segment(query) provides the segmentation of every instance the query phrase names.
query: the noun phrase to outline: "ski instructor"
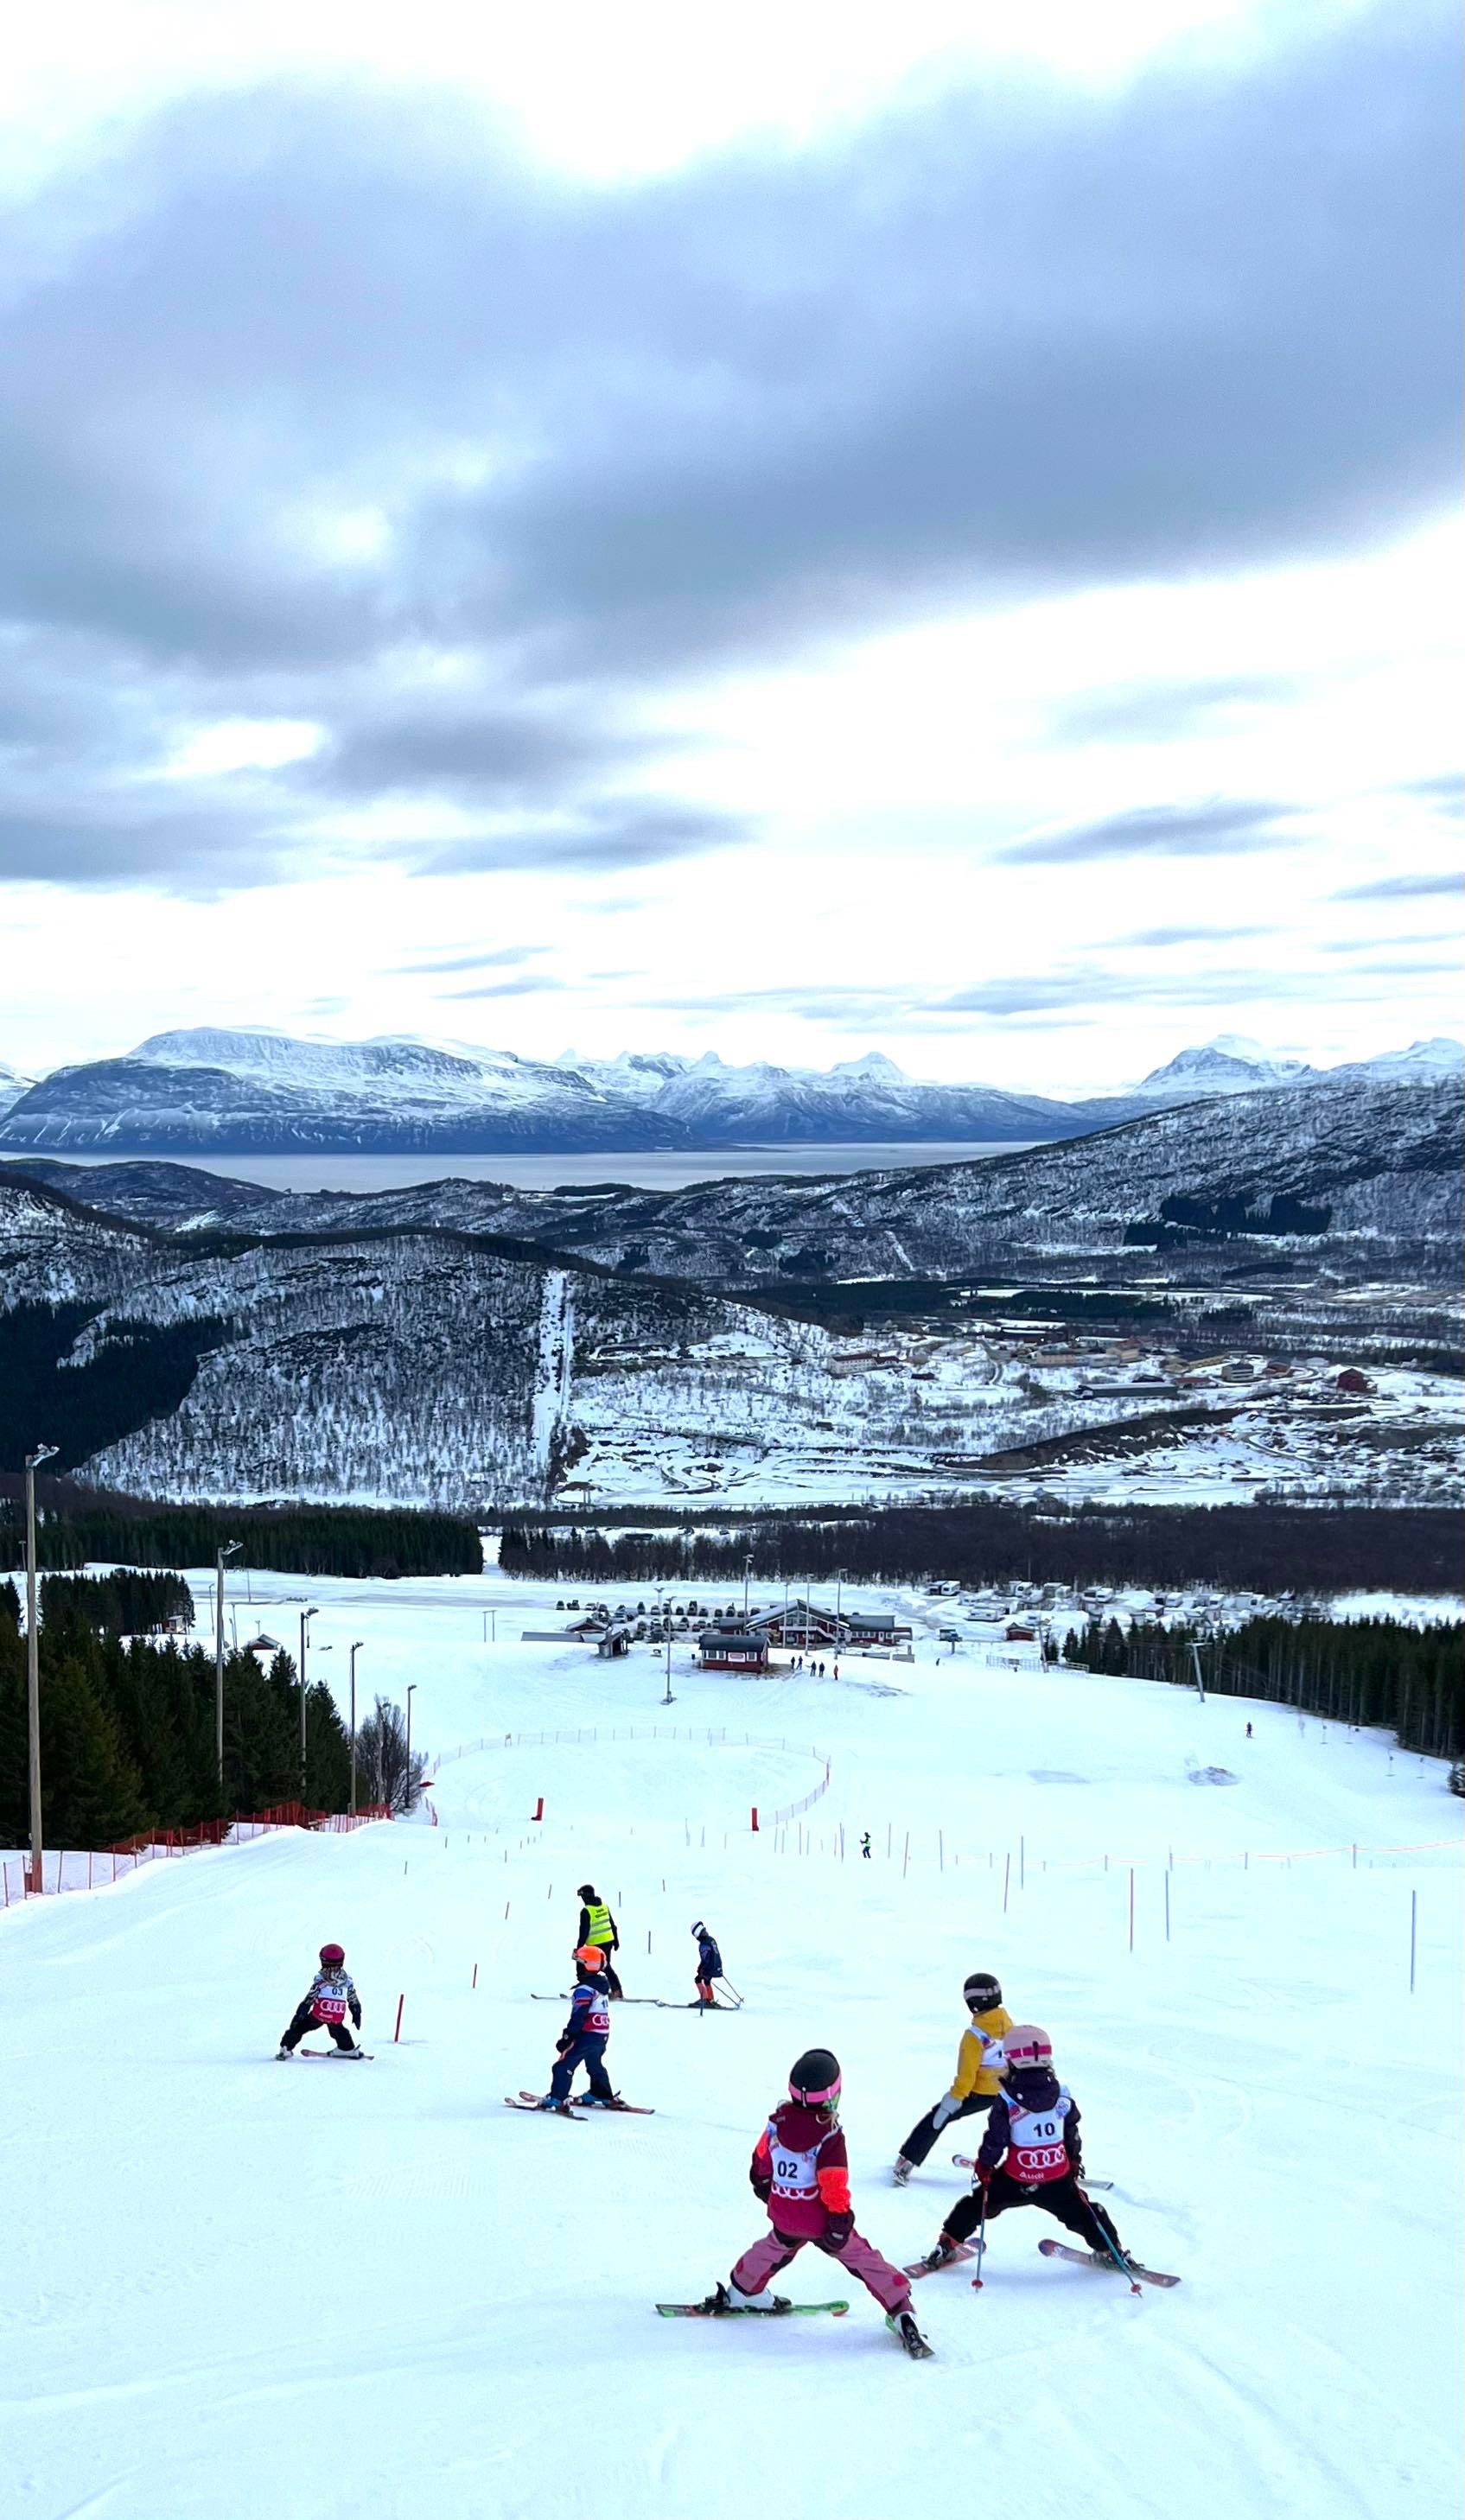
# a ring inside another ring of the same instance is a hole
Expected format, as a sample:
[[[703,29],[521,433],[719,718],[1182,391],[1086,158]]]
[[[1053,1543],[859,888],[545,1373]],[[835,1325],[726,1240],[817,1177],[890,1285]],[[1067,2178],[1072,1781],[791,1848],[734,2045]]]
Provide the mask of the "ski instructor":
[[[607,1904],[600,1900],[592,1883],[579,1884],[577,1895],[582,1902],[576,1937],[577,1947],[592,1947],[603,1954],[607,1991],[611,2000],[620,2000],[623,1991],[612,1957],[619,1948],[618,1932],[612,1912]],[[578,1983],[585,1983],[584,1968],[579,1966]]]

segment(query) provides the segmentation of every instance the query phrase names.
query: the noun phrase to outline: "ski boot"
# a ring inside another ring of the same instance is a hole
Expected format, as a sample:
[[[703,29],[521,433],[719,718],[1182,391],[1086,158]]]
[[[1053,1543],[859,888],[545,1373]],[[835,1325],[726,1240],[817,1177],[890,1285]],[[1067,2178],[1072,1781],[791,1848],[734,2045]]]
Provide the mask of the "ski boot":
[[[937,2271],[950,2263],[958,2255],[958,2244],[952,2241],[943,2230],[934,2248],[925,2255],[922,2262],[929,2271]]]
[[[556,2101],[552,2095],[546,2094],[538,2102],[539,2109],[543,2112],[560,2114],[569,2116],[572,2113],[569,2101]]]
[[[886,2326],[912,2359],[930,2359],[934,2351],[921,2332],[909,2308],[887,2314]]]
[[[283,2045],[276,2050],[276,2061],[294,2061],[295,2055],[294,2049]]]
[[[916,2164],[903,2155],[899,2155],[896,2160],[893,2172],[893,2184],[902,2187],[908,2182]]]
[[[772,2316],[788,2313],[793,2307],[789,2298],[775,2295],[747,2296],[736,2287],[719,2281],[701,2306],[709,2315],[715,2316],[742,2313]]]

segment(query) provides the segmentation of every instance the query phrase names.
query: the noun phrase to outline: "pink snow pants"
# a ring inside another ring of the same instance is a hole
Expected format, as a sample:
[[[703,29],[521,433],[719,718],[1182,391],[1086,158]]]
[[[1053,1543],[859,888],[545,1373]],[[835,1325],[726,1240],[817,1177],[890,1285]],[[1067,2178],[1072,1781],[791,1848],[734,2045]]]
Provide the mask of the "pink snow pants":
[[[841,2246],[820,2238],[811,2242],[826,2255],[837,2260],[865,2285],[886,2312],[902,2310],[910,2305],[910,2281],[903,2272],[887,2261],[856,2229]],[[750,2296],[756,2294],[811,2241],[806,2235],[786,2235],[772,2228],[738,2259],[730,2277],[739,2290]]]

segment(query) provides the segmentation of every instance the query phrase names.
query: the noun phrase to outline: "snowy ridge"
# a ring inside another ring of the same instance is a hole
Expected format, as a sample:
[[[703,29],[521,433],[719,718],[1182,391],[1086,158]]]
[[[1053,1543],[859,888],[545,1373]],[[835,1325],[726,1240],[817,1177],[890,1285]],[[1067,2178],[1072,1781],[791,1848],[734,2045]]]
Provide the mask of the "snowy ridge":
[[[716,1054],[625,1053],[613,1059],[527,1060],[508,1052],[404,1038],[350,1043],[294,1037],[270,1030],[204,1026],[157,1033],[126,1057],[67,1066],[11,1094],[0,1070],[0,1150],[234,1154],[255,1150],[495,1152],[797,1145],[1046,1142],[1091,1132],[1169,1103],[1329,1082],[1324,1072],[1269,1055],[1236,1035],[1183,1052],[1127,1093],[1065,1100],[984,1085],[914,1080],[880,1052],[837,1063],[828,1072],[763,1062],[728,1066]],[[1461,1070],[1460,1045],[1438,1040],[1335,1072],[1339,1078],[1433,1082]]]

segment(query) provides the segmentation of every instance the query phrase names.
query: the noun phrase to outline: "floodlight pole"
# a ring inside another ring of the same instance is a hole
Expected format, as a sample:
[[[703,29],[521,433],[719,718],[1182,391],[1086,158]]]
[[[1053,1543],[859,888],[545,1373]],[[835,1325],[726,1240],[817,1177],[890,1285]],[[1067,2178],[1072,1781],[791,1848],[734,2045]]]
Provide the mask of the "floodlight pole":
[[[307,1757],[307,1702],[306,1662],[308,1623],[317,1613],[315,1606],[300,1610],[299,1619],[300,1759],[300,1798],[302,1805],[306,1802]]]
[[[350,1732],[350,1771],[349,1813],[354,1816],[357,1806],[357,1736],[356,1714],[356,1685],[355,1681],[356,1655],[365,1641],[353,1641],[349,1648],[349,1710]]]
[[[42,1443],[24,1461],[25,1482],[27,1662],[27,1733],[30,1849],[30,1875],[28,1885],[31,1895],[42,1894],[43,1848],[41,1779],[34,1473],[37,1466],[57,1454],[59,1447]]]
[[[238,1554],[244,1544],[235,1542],[220,1547],[216,1552],[215,1651],[215,1741],[217,1780],[222,1799],[224,1784],[224,1572],[226,1560]]]

